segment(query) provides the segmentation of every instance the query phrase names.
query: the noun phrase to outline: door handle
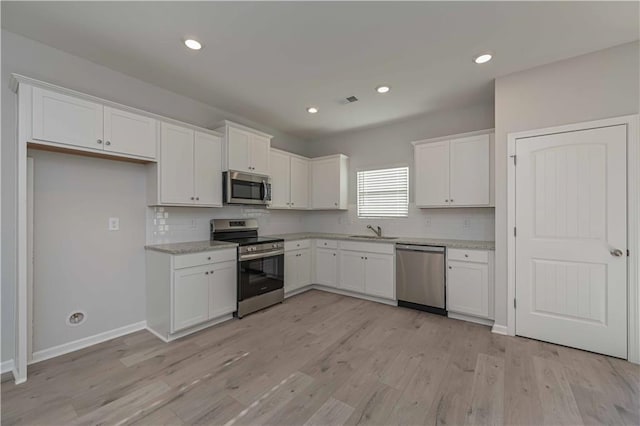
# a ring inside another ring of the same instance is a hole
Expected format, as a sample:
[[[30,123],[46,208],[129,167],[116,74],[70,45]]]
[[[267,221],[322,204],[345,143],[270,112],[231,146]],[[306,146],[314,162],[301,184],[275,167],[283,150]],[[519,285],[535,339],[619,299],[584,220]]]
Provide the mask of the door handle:
[[[615,257],[619,257],[623,256],[624,252],[622,250],[618,249],[612,249],[611,251],[610,249],[610,254]]]

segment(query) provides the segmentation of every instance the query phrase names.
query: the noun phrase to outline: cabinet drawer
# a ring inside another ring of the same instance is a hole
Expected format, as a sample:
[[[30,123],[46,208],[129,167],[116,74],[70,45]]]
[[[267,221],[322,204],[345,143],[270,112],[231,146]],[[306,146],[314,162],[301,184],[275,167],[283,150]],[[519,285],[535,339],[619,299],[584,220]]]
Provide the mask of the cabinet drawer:
[[[178,269],[201,265],[221,262],[235,260],[237,259],[237,254],[236,249],[226,249],[224,250],[219,250],[174,256],[174,269]]]
[[[364,243],[348,241],[340,241],[340,247],[342,250],[346,250],[364,252],[373,253],[390,254],[394,254],[395,250],[395,244],[391,243]]]
[[[473,262],[482,263],[488,263],[489,259],[489,253],[484,250],[453,249],[447,249],[447,256],[449,260],[453,260]]]
[[[301,249],[310,248],[310,240],[298,240],[296,241],[285,241],[285,251],[297,250]]]
[[[334,240],[316,240],[316,247],[321,248],[326,248],[337,249],[338,245],[338,241]]]

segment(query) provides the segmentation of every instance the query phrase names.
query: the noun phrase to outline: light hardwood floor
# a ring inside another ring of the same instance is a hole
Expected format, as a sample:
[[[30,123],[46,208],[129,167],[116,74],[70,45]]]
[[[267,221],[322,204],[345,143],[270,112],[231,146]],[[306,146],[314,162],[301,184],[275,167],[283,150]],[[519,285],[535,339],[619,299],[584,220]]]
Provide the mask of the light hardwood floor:
[[[165,345],[146,330],[31,366],[28,383],[16,386],[11,382],[2,383],[2,424],[47,424],[51,425],[92,424],[180,425],[185,424],[244,425],[251,424],[294,425],[535,424],[539,425],[640,424],[640,368],[625,361],[532,340],[495,335],[486,327],[402,308],[398,308],[318,291],[309,291],[269,309]]]

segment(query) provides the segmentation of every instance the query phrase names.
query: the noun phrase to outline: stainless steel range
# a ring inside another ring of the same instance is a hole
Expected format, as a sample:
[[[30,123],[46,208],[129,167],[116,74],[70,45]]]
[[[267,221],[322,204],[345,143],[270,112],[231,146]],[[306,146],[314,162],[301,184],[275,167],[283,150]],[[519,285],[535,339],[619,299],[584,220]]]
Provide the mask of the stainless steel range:
[[[211,240],[228,241],[238,243],[238,300],[236,316],[240,318],[248,314],[284,301],[284,239],[264,237],[258,237],[258,225],[256,219],[214,219],[210,221]]]

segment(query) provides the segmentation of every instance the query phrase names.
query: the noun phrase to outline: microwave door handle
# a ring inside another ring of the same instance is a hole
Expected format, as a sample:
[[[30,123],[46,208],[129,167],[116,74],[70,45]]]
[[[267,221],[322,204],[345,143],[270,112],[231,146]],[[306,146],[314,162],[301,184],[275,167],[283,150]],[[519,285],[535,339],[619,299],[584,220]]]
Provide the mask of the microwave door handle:
[[[262,200],[266,202],[268,197],[267,185],[265,180],[262,180],[263,195]]]

